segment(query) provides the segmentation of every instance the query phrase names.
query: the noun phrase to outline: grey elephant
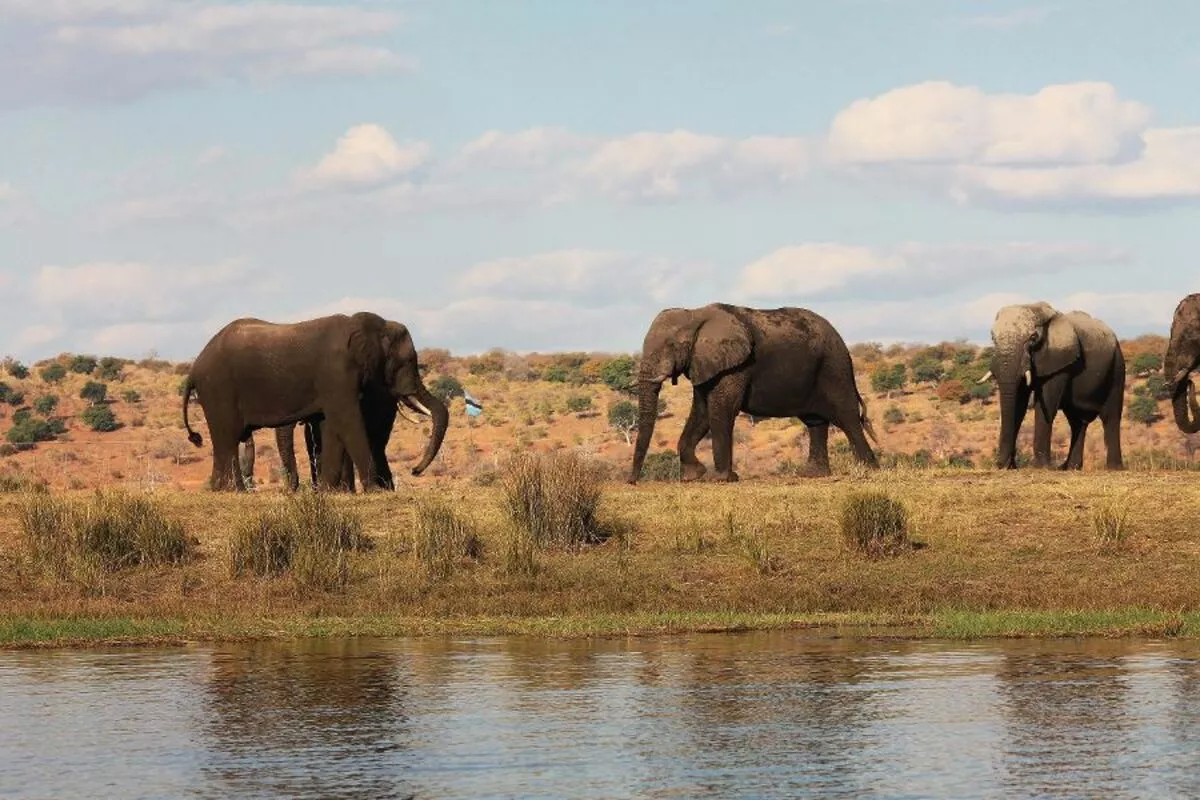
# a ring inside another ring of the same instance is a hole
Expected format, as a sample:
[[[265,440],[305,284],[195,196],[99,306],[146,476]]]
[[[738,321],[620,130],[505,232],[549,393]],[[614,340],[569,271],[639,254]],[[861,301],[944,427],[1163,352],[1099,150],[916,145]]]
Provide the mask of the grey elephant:
[[[277,450],[279,454],[287,487],[294,492],[299,489],[299,473],[295,454],[294,441],[295,429],[298,423],[303,429],[305,441],[305,449],[309,459],[311,485],[315,488],[319,485],[319,460],[321,449],[319,441],[319,421],[314,419],[296,423],[292,423],[274,428]],[[255,440],[252,436],[242,443],[239,461],[242,477],[247,486],[252,485],[256,458]],[[350,461],[347,454],[343,461]],[[345,472],[345,462],[341,470]]]
[[[638,431],[629,483],[638,482],[657,418],[657,401],[663,382],[686,375],[693,387],[693,401],[678,444],[682,480],[696,480],[707,472],[696,456],[696,445],[711,431],[715,472],[709,479],[736,482],[732,449],[734,421],[741,411],[756,417],[799,417],[808,427],[810,439],[807,473],[828,476],[828,425],[836,425],[847,435],[856,460],[873,468],[879,466],[866,436],[877,442],[863,399],[857,390],[851,356],[842,337],[826,319],[805,308],[759,309],[716,303],[697,308],[668,308],[656,315],[644,339],[639,376]]]
[[[1196,401],[1194,384],[1191,375],[1200,363],[1200,294],[1189,294],[1180,301],[1175,310],[1171,326],[1168,347],[1163,363],[1163,372],[1171,398],[1176,425],[1183,433],[1190,434],[1200,432],[1200,406]]]
[[[1028,409],[1035,413],[1034,462],[1039,467],[1050,467],[1051,430],[1055,416],[1062,410],[1071,428],[1070,449],[1060,469],[1082,469],[1085,436],[1088,425],[1099,417],[1104,429],[1108,469],[1123,469],[1120,424],[1124,401],[1125,361],[1115,333],[1103,322],[1082,311],[1060,312],[1045,302],[1005,306],[998,311],[990,332],[994,347],[990,372],[981,379],[981,383],[994,377],[1000,388],[1001,425],[996,463],[1000,469],[1016,467],[1016,438]]]
[[[213,466],[210,484],[214,490],[246,489],[238,463],[238,443],[246,441],[257,428],[276,428],[319,417],[326,433],[338,437],[359,475],[365,492],[380,488],[380,475],[361,402],[363,397],[385,397],[394,408],[399,402],[434,420],[430,440],[412,474],[420,475],[437,455],[448,426],[448,408],[421,383],[416,349],[406,326],[366,311],[351,315],[339,314],[292,324],[279,324],[249,317],[233,321],[214,335],[193,363],[184,385],[183,420],[190,441],[199,448],[204,440],[189,427],[188,406],[193,391],[205,413],[213,442]],[[341,448],[325,448],[321,455],[319,473],[322,486],[335,487],[342,460]]]

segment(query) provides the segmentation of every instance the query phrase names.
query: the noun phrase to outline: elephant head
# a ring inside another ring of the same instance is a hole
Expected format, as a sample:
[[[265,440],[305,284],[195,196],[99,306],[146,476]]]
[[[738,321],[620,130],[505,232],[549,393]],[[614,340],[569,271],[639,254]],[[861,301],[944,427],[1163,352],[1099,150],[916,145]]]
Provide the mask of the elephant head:
[[[431,437],[419,463],[412,470],[412,475],[420,475],[430,464],[440,448],[448,427],[449,413],[445,404],[428,391],[421,380],[416,349],[406,326],[369,312],[360,312],[352,316],[348,348],[351,357],[360,370],[360,392],[369,384],[382,385],[399,404],[403,404],[418,413],[433,418],[433,428]]]
[[[663,382],[669,378],[675,385],[680,374],[685,375],[694,386],[702,386],[723,373],[736,368],[748,361],[753,351],[753,336],[747,326],[729,311],[716,303],[696,309],[670,308],[662,311],[655,317],[644,339],[638,379],[639,389],[638,430],[630,481],[635,483],[640,475],[658,414],[658,398]]]
[[[1044,302],[1005,306],[998,311],[990,333],[994,347],[991,373],[999,385],[1001,400],[1001,431],[996,464],[1001,468],[1015,466],[1016,440],[1019,424],[1034,388],[1039,382],[1074,365],[1081,357],[1081,345],[1077,332],[1069,319]]]
[[[1163,362],[1163,375],[1171,394],[1175,420],[1180,430],[1189,434],[1200,432],[1200,407],[1197,403],[1191,374],[1200,363],[1200,293],[1189,295],[1179,302],[1175,311],[1170,331],[1169,345]]]

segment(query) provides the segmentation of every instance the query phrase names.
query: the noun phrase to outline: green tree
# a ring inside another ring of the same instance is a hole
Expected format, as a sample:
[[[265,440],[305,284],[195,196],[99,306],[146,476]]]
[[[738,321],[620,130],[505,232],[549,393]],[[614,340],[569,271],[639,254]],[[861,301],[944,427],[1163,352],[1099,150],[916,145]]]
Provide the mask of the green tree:
[[[126,403],[133,404],[141,402],[141,394],[136,390],[132,389],[128,389],[122,392],[122,398]]]
[[[610,427],[620,432],[624,435],[627,444],[632,444],[630,435],[632,431],[636,429],[638,420],[638,410],[635,404],[627,400],[621,400],[609,406],[607,418]]]
[[[906,368],[903,363],[896,363],[890,367],[886,365],[880,365],[871,373],[871,383],[874,391],[881,394],[902,390],[907,381]]]
[[[1156,400],[1163,400],[1170,399],[1170,393],[1165,378],[1160,374],[1151,374],[1146,381],[1145,387],[1148,394]]]
[[[1160,418],[1157,402],[1147,394],[1136,394],[1130,403],[1127,412],[1128,417],[1135,422],[1141,423],[1148,426]]]
[[[111,356],[100,359],[95,376],[104,381],[118,381],[122,379],[122,371],[125,361]]]
[[[19,361],[10,358],[6,360],[4,365],[8,373],[17,380],[23,380],[27,378],[30,373],[28,368]]]
[[[463,395],[464,388],[459,380],[453,376],[449,375],[440,375],[430,385],[430,392],[444,402],[449,402],[451,398]]]
[[[1131,371],[1134,376],[1139,377],[1145,377],[1156,371],[1161,370],[1163,363],[1163,358],[1161,354],[1153,353],[1141,353],[1134,357],[1131,362]]]
[[[600,371],[602,381],[611,388],[622,393],[631,394],[635,392],[636,384],[635,374],[636,362],[634,358],[628,355],[620,355],[603,363]]]
[[[61,382],[67,376],[67,370],[60,362],[52,362],[41,369],[39,374],[42,380],[47,383],[56,384]]]
[[[71,372],[87,375],[92,374],[96,369],[98,365],[98,361],[94,356],[86,355],[76,355],[69,361],[68,368]]]
[[[108,432],[116,430],[120,427],[113,412],[109,406],[101,404],[88,406],[81,414],[81,419],[88,425],[91,430],[99,432]]]
[[[910,367],[911,375],[914,382],[919,383],[938,383],[944,375],[945,371],[941,361],[936,359],[928,353],[922,353],[912,360]]]
[[[96,381],[88,381],[81,390],[79,396],[83,399],[87,400],[93,404],[98,404],[103,403],[107,396],[107,385]]]
[[[33,402],[33,409],[38,413],[45,417],[49,416],[54,412],[58,405],[60,399],[55,395],[43,395],[36,398]]]
[[[568,396],[566,403],[567,410],[573,413],[577,413],[585,411],[591,408],[594,400],[591,396],[582,394]]]

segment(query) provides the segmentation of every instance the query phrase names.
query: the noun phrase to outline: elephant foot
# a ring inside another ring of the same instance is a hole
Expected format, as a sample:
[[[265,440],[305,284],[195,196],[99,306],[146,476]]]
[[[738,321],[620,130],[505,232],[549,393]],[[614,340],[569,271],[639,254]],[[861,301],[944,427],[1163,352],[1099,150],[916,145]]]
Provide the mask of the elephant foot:
[[[738,482],[740,479],[738,475],[735,471],[731,470],[727,472],[720,472],[718,471],[711,474],[707,479],[710,482]]]
[[[699,480],[704,476],[707,471],[704,465],[697,461],[695,462],[681,462],[681,481],[688,482]]]
[[[808,462],[800,474],[802,477],[811,478],[829,477],[832,473],[829,464],[816,462]]]

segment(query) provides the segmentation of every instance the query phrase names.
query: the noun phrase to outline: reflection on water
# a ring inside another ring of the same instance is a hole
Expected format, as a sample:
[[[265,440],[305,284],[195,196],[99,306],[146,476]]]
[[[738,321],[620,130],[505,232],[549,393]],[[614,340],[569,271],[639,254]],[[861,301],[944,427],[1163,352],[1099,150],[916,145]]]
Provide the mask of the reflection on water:
[[[0,797],[730,797],[1078,797],[1200,797],[1200,643],[1083,641],[982,643],[867,642],[776,632],[611,641],[555,642],[522,639],[313,641],[170,649],[0,654]]]

